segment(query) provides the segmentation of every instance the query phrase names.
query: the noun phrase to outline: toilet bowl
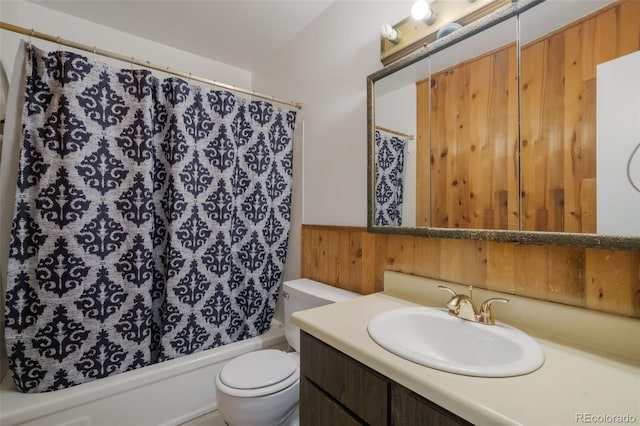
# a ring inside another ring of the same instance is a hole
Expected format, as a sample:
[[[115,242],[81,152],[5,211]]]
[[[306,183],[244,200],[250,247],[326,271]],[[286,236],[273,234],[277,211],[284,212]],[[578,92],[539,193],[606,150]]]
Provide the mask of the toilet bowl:
[[[269,349],[256,351],[239,356],[228,363],[216,376],[216,390],[218,401],[218,408],[222,416],[228,424],[252,426],[265,425],[282,425],[293,426],[297,424],[287,421],[294,418],[294,412],[298,404],[300,370],[298,354]]]
[[[271,349],[260,350],[242,355],[230,361],[220,370],[215,379],[218,410],[226,422],[232,426],[297,426],[299,422],[298,412],[300,371],[299,364],[299,329],[291,323],[291,314],[297,311],[350,299],[360,295],[307,279],[283,282],[283,292],[285,312],[285,332],[288,343],[296,352],[287,352]]]

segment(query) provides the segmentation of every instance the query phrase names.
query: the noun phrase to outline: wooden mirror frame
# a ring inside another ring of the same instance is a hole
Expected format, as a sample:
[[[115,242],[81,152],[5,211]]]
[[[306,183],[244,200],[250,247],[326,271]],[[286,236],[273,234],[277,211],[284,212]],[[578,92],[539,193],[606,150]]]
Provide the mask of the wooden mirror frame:
[[[497,230],[419,227],[381,226],[375,225],[375,124],[374,120],[375,102],[374,86],[375,82],[421,60],[426,58],[456,43],[517,15],[545,1],[546,0],[518,0],[458,30],[449,37],[434,42],[388,65],[367,77],[367,142],[368,146],[367,169],[367,231],[373,233],[409,235],[436,238],[482,240],[523,244],[572,246],[578,247],[640,251],[640,238],[636,237],[558,232]]]

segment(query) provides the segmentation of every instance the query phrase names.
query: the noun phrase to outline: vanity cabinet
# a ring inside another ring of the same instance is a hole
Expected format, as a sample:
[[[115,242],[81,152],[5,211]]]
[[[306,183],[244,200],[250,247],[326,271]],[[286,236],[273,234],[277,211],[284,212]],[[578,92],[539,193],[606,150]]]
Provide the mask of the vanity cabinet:
[[[469,425],[472,424],[371,369],[305,332],[301,332],[301,370],[300,425],[307,426],[352,425],[404,425],[408,426],[419,425]]]

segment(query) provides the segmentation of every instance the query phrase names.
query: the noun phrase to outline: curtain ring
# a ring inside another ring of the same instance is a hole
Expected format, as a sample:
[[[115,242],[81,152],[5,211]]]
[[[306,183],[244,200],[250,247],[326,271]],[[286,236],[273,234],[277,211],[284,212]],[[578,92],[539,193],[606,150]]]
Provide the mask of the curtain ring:
[[[94,59],[94,64],[97,63],[98,59],[97,48],[95,45],[93,49]]]
[[[133,67],[135,58],[132,55],[130,65],[131,71],[133,71]]]
[[[60,36],[57,36],[56,39],[58,49],[57,49],[59,53],[61,50]]]
[[[32,28],[28,38],[28,49],[30,50],[32,47],[32,38],[35,32],[36,31]]]

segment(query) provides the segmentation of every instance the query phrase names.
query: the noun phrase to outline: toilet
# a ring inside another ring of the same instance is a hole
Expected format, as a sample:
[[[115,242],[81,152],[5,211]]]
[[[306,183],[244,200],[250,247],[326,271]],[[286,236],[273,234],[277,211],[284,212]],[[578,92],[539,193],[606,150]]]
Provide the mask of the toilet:
[[[291,316],[294,312],[354,298],[360,295],[308,279],[297,279],[283,283],[285,336],[290,346],[296,352],[287,352],[271,349],[260,350],[244,354],[228,362],[220,371],[215,378],[218,409],[227,424],[233,426],[264,426],[269,425],[296,426],[300,423],[298,419],[299,385],[300,371],[299,367],[300,329],[291,323]]]

